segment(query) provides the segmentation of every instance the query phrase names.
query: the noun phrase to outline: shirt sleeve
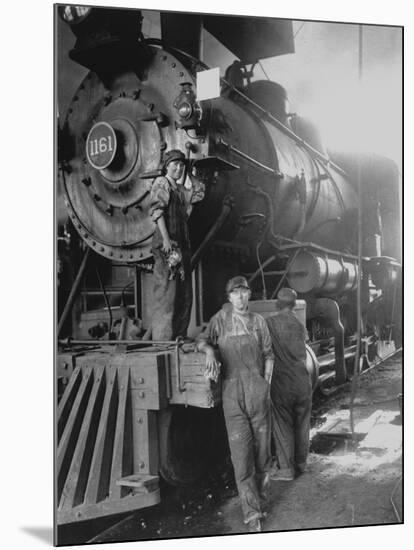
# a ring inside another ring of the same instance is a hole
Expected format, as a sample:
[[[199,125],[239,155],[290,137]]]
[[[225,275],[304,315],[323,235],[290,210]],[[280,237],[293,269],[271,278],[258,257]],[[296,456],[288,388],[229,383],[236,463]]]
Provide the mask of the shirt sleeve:
[[[207,326],[202,333],[200,333],[196,340],[197,344],[200,343],[205,343],[213,347],[216,347],[218,343],[219,331],[219,325],[218,316],[216,313],[210,320]]]
[[[170,199],[170,187],[167,179],[163,177],[157,177],[154,182],[151,189],[150,200],[150,214],[151,218],[154,223],[163,215],[168,206]]]
[[[274,356],[270,334],[266,321],[260,316],[258,316],[258,324],[260,329],[261,337],[262,351],[264,360],[269,359],[274,360]]]

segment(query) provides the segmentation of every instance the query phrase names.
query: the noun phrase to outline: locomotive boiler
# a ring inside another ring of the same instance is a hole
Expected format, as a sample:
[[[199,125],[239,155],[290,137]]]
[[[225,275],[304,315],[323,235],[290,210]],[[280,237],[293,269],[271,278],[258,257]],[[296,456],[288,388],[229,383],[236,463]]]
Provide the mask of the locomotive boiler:
[[[63,15],[78,39],[70,58],[88,69],[71,102],[59,133],[59,186],[67,208],[66,239],[70,233],[67,264],[78,263],[60,303],[58,367],[59,395],[56,503],[59,523],[70,523],[159,503],[159,476],[175,484],[193,482],[212,461],[211,438],[221,437],[217,407],[220,401],[220,384],[203,379],[204,356],[194,352],[190,341],[155,342],[151,340],[152,238],[155,229],[149,215],[150,190],[167,149],[182,149],[188,160],[183,186],[190,185],[190,174],[205,183],[205,199],[195,206],[188,223],[192,243],[193,311],[188,336],[193,339],[224,302],[225,281],[237,274],[246,274],[253,289],[252,308],[266,316],[272,312],[277,291],[284,284],[299,292],[298,314],[309,332],[308,365],[315,385],[328,392],[329,385],[346,382],[356,351],[356,287],[362,284],[363,362],[369,363],[400,339],[399,310],[400,279],[398,201],[398,174],[393,164],[384,159],[338,156],[335,163],[319,145],[316,130],[288,112],[286,91],[276,82],[244,79],[221,79],[221,95],[202,101],[197,100],[197,74],[209,69],[191,53],[165,41],[145,40],[140,32],[141,14],[136,11],[64,7]],[[358,259],[358,210],[363,207],[362,264]],[[362,203],[358,199],[356,164],[360,163]]]

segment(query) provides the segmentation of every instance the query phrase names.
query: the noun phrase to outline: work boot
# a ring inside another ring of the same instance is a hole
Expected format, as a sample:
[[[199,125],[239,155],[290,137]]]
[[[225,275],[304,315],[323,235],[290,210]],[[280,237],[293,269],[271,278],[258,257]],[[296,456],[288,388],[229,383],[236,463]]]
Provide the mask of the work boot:
[[[261,526],[261,522],[259,518],[254,518],[247,522],[248,532],[261,532],[262,530]]]
[[[306,462],[302,462],[304,463],[298,463],[295,468],[296,470],[296,476],[298,476],[306,472],[307,470]]]
[[[294,480],[295,477],[293,472],[288,468],[279,469],[275,468],[271,468],[273,469],[270,472],[270,479],[274,481],[290,481]]]

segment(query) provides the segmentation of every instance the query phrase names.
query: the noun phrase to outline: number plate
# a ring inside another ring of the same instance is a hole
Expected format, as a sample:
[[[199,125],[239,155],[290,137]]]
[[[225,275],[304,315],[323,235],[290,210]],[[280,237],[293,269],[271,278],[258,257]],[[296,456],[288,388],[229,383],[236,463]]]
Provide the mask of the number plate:
[[[88,135],[86,142],[86,152],[88,160],[92,167],[99,170],[107,168],[112,162],[116,153],[116,135],[114,130],[107,122],[98,122],[93,126]]]

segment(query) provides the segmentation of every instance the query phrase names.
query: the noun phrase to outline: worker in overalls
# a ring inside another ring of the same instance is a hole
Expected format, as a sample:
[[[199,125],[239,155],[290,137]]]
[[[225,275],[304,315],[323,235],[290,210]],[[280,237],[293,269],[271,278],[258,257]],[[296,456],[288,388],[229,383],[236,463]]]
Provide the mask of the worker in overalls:
[[[150,215],[156,226],[152,243],[152,251],[154,259],[153,278],[153,297],[152,340],[169,340],[174,339],[178,336],[185,336],[190,318],[192,301],[191,266],[191,254],[190,241],[187,223],[193,204],[203,199],[204,195],[204,186],[198,179],[187,173],[190,185],[187,189],[182,178],[186,163],[185,154],[179,150],[171,150],[165,153],[162,167],[163,175],[156,178],[151,188],[150,203]]]
[[[271,337],[275,356],[275,373],[272,378],[271,389],[272,417],[272,429],[275,445],[277,465],[271,471],[271,479],[289,481],[305,471],[309,445],[309,438],[312,396],[312,389],[310,376],[306,368],[306,344],[307,332],[302,323],[298,320],[293,311],[296,301],[297,295],[295,291],[289,288],[282,288],[277,295],[277,312],[266,319]]]
[[[247,281],[244,277],[238,276],[229,280],[226,286],[226,291],[229,302],[211,319],[205,331],[197,339],[197,349],[206,354],[206,376],[216,380],[220,365],[215,356],[215,348],[219,352],[223,378],[222,401],[224,414],[235,477],[245,522],[248,526],[249,531],[260,531],[263,514],[263,507],[266,503],[269,480],[268,471],[271,465],[270,444],[271,431],[270,422],[270,383],[273,366],[273,355],[269,331],[263,318],[259,315],[248,311],[248,303],[251,293]]]

